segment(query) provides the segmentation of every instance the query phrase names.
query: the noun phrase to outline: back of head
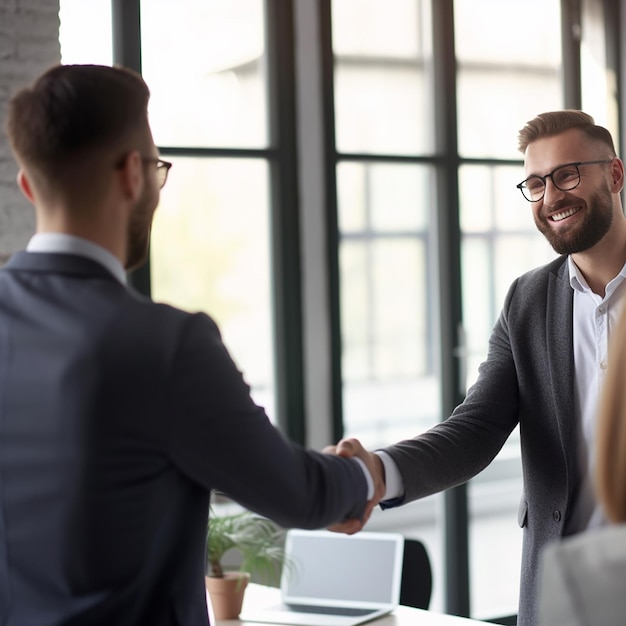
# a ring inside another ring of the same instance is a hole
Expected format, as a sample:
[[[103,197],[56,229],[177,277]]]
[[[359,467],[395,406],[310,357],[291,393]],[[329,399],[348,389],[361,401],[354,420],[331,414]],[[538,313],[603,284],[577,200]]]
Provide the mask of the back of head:
[[[139,74],[125,68],[93,65],[60,65],[50,69],[37,79],[33,85],[18,92],[9,103],[6,128],[14,152],[21,165],[41,181],[52,184],[65,180],[75,172],[75,166],[131,148],[132,139],[148,129],[147,112],[149,90]]]
[[[594,118],[580,110],[570,109],[543,113],[531,120],[519,131],[518,140],[518,150],[524,154],[528,145],[539,139],[558,135],[570,129],[578,129],[585,133],[589,139],[597,143],[604,144],[609,151],[611,157],[616,156],[613,140],[609,131],[605,128],[595,124]]]
[[[626,523],[626,386],[623,381],[626,374],[626,309],[624,309],[616,328],[612,333],[608,367],[599,405],[597,438],[596,445],[596,487],[599,499],[609,520],[615,523]]]

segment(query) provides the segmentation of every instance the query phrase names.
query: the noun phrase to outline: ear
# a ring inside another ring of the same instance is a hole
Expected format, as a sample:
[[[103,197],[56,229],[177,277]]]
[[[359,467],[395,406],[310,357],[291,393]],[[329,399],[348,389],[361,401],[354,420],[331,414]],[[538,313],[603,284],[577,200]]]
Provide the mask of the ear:
[[[620,193],[624,187],[625,177],[624,162],[623,164],[622,160],[616,157],[611,164],[610,176],[611,174],[611,189],[613,193]]]
[[[24,195],[31,203],[35,204],[35,199],[33,190],[32,190],[30,182],[27,177],[23,169],[20,169],[17,175],[17,182],[19,187]]]
[[[118,178],[123,195],[128,199],[132,201],[136,200],[141,193],[144,183],[144,172],[143,163],[140,154],[136,149],[127,154],[117,168],[118,172]]]

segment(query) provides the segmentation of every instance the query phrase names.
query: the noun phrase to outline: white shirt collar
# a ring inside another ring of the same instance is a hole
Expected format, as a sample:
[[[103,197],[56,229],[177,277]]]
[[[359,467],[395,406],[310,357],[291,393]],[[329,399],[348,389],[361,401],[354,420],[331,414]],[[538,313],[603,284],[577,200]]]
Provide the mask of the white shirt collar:
[[[91,259],[105,268],[122,284],[126,285],[126,274],[120,261],[111,253],[101,246],[83,238],[63,233],[37,233],[29,240],[26,251],[36,253],[62,253],[73,254]]]
[[[575,291],[582,292],[590,291],[590,287],[582,274],[570,255],[567,258],[570,281],[570,285]],[[626,276],[626,263],[617,276],[612,279],[607,285],[605,298],[607,298],[613,293],[616,288]]]
[[[569,273],[569,277],[570,285],[573,289],[581,292],[590,289],[584,277],[570,255],[568,255],[567,260]]]

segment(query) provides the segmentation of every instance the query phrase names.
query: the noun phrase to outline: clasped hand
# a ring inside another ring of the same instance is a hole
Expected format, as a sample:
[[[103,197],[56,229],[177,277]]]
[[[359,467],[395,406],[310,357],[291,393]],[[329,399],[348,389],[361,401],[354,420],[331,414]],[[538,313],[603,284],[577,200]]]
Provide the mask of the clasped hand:
[[[335,446],[328,446],[322,450],[324,453],[333,454],[347,458],[357,457],[364,462],[371,475],[374,485],[374,495],[367,503],[362,519],[351,519],[332,525],[328,529],[332,531],[351,535],[361,530],[365,525],[369,519],[374,508],[384,496],[385,492],[385,477],[384,466],[379,456],[366,450],[358,440],[354,438],[341,439]]]

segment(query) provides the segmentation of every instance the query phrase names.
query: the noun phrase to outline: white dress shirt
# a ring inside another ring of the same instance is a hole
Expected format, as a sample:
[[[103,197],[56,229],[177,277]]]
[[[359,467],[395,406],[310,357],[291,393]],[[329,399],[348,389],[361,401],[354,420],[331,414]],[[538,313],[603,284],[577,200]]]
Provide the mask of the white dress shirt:
[[[574,349],[576,430],[578,446],[578,462],[581,474],[581,482],[566,522],[565,534],[571,534],[607,523],[594,497],[592,484],[594,462],[593,455],[599,395],[606,375],[610,333],[616,324],[623,305],[622,296],[626,288],[626,266],[607,284],[604,297],[594,294],[570,256],[568,260],[571,287],[574,291],[573,340]]]

